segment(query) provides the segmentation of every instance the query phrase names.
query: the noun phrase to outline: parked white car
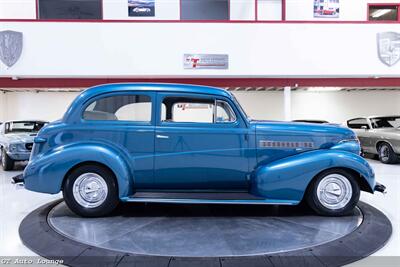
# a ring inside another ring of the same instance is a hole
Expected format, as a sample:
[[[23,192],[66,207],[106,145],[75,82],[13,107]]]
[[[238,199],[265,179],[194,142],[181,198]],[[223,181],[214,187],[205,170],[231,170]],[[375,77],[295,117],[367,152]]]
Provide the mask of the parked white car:
[[[29,120],[27,121],[7,121],[0,125],[0,154],[1,164],[4,171],[13,170],[15,161],[24,161],[29,160],[30,155],[33,145],[34,138],[42,127],[49,122],[43,121],[35,121]]]

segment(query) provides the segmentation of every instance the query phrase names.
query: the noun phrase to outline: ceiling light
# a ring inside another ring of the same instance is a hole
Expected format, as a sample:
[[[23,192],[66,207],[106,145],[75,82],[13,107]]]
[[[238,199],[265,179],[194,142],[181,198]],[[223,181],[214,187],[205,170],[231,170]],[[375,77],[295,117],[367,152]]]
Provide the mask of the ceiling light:
[[[340,87],[311,87],[307,89],[307,91],[314,92],[320,92],[335,91],[339,91],[343,89]]]

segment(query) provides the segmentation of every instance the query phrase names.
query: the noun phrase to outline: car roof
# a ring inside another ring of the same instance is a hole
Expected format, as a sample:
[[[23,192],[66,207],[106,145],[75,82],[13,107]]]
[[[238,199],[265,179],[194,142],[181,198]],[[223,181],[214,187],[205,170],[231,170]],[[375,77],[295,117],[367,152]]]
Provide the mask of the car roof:
[[[346,120],[349,121],[359,119],[367,119],[382,118],[400,117],[400,115],[384,115],[382,116],[376,115],[372,116],[370,116],[360,117],[353,118]]]
[[[214,87],[197,85],[183,84],[161,83],[113,83],[111,84],[106,84],[92,87],[84,91],[81,95],[86,99],[101,94],[118,91],[127,91],[166,92],[191,93],[207,94],[219,96],[232,97],[232,95],[227,91],[223,89]]]
[[[400,115],[385,115],[383,116],[371,116],[367,117],[368,119],[379,118],[387,118],[396,117],[400,117]]]

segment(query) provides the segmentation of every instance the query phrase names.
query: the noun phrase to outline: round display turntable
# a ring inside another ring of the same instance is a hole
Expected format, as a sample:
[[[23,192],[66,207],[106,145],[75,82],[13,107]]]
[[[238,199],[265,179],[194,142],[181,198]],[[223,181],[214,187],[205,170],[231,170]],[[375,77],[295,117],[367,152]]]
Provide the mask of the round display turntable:
[[[199,266],[285,266],[300,260],[313,266],[338,266],[358,260],[371,254],[384,245],[390,236],[392,228],[388,219],[376,209],[361,202],[351,215],[342,217],[320,217],[305,207],[244,205],[185,205],[163,204],[122,204],[111,216],[100,218],[82,218],[71,212],[64,202],[57,201],[44,206],[33,212],[25,218],[20,227],[20,236],[25,244],[40,255],[52,259],[64,259],[64,264],[75,266],[83,264],[106,263],[120,266],[133,263],[146,266],[188,266],[188,264]]]

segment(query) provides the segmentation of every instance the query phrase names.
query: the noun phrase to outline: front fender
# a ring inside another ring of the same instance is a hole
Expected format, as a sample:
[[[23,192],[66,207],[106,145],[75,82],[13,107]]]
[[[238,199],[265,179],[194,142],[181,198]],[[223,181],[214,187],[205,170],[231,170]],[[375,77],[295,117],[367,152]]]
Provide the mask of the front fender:
[[[373,170],[365,159],[353,153],[332,149],[334,150],[317,150],[308,152],[285,158],[257,168],[254,173],[251,183],[251,192],[256,195],[270,199],[301,201],[309,183],[315,176],[326,169],[335,168],[346,168],[354,170],[361,175],[361,179],[365,179],[372,192],[375,186],[375,179]]]
[[[63,180],[68,171],[78,164],[85,162],[95,162],[100,163],[110,168],[115,174],[117,179],[120,197],[125,197],[131,194],[133,180],[133,176],[128,164],[126,157],[119,151],[107,145],[91,143],[76,143],[65,146],[61,146],[49,151],[42,155],[38,155],[31,160],[24,171],[24,180],[25,186],[28,190],[54,194],[60,192]]]

